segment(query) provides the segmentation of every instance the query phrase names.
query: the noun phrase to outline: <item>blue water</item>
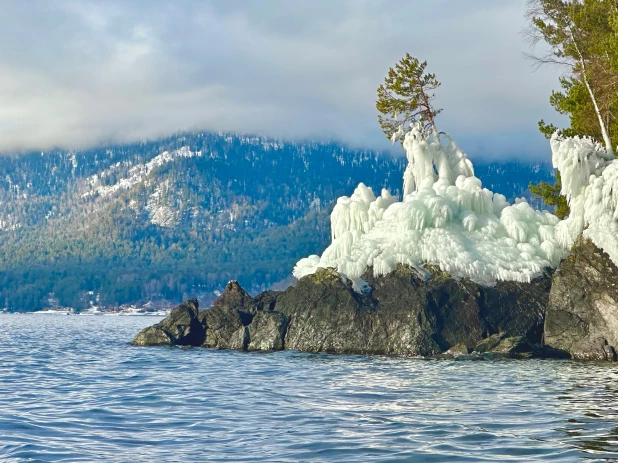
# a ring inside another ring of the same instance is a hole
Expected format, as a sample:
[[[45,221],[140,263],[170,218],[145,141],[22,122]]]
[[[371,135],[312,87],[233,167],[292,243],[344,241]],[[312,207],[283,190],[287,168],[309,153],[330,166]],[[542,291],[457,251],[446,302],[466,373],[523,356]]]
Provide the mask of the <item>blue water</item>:
[[[381,357],[314,355],[294,352],[250,353],[196,349],[130,347],[129,342],[140,329],[156,321],[149,317],[95,317],[48,315],[0,315],[0,462],[70,462],[93,461],[116,462],[250,462],[261,461],[292,462],[313,461],[360,462],[587,461],[618,461],[618,369],[616,365],[554,361],[444,361]]]

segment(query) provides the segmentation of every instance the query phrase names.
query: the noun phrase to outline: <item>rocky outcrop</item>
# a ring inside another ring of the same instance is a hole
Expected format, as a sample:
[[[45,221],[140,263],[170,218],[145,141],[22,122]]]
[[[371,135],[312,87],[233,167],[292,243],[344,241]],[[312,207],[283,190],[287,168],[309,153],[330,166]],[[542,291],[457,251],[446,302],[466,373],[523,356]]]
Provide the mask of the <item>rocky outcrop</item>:
[[[205,347],[227,349],[246,349],[248,342],[247,326],[251,323],[253,316],[252,297],[235,281],[230,281],[224,292],[215,302],[211,308],[200,313],[199,318],[205,330],[205,335],[201,345]]]
[[[197,299],[192,299],[184,303],[172,310],[171,314],[161,322],[143,330],[137,335],[133,341],[133,345],[140,346],[165,345],[196,346],[201,345],[205,338],[204,327],[199,318],[198,303]]]
[[[235,281],[230,281],[223,294],[216,300],[211,308],[200,313],[199,318],[204,328],[205,334],[201,346],[211,348],[247,350],[281,350],[284,346],[284,337],[288,319],[273,309],[278,293],[270,291],[253,298]]]
[[[197,300],[189,301],[174,309],[168,318],[138,334],[132,344],[139,345],[185,345],[244,350],[274,350],[293,349],[310,352],[355,353],[464,357],[501,357],[524,358],[547,357],[618,361],[618,269],[606,254],[589,241],[580,239],[552,276],[548,274],[529,283],[499,282],[491,287],[484,287],[465,279],[455,279],[437,269],[429,269],[429,277],[403,265],[384,277],[373,277],[370,271],[364,276],[369,290],[358,294],[352,284],[333,269],[322,269],[300,280],[297,285],[282,292],[267,291],[253,298],[233,280],[209,310],[198,312]]]
[[[398,354],[403,355],[437,355],[461,344],[471,351],[481,339],[497,333],[506,333],[510,336],[528,336],[532,342],[540,342],[545,310],[549,291],[550,277],[546,276],[529,284],[499,283],[494,287],[486,288],[464,279],[455,279],[436,269],[432,269],[430,278],[426,279],[410,267],[399,266],[397,270],[384,277],[374,278],[369,272],[364,278],[373,290],[367,294],[357,294],[349,283],[333,269],[323,269],[300,280],[297,286],[286,291],[277,298],[275,308],[286,315],[289,321],[285,342],[286,348],[318,352]]]
[[[297,285],[282,292],[266,292],[252,298],[235,282],[230,282],[225,291],[215,302],[212,308],[202,312],[197,317],[205,334],[196,346],[248,350],[272,350],[293,349],[310,352],[394,354],[401,355],[437,355],[447,351],[470,352],[483,340],[493,335],[504,337],[522,337],[532,344],[540,343],[550,284],[550,276],[546,275],[528,284],[502,282],[488,288],[464,279],[455,279],[436,269],[431,269],[429,278],[406,266],[401,266],[385,277],[374,278],[369,271],[365,278],[371,291],[360,294],[353,289],[352,284],[333,269],[323,269],[300,280]],[[158,344],[163,340],[152,338]]]
[[[618,269],[606,254],[590,241],[580,238],[575,244],[569,257],[560,264],[554,275],[544,329],[545,333],[545,343],[555,348],[566,350],[575,358],[594,360],[617,360],[618,340]]]

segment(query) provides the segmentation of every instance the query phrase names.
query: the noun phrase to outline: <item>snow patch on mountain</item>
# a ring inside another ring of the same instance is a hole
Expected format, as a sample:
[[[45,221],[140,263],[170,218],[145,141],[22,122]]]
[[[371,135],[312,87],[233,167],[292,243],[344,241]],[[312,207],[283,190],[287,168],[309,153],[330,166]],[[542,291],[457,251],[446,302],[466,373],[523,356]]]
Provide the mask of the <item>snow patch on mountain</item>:
[[[149,211],[150,220],[152,224],[158,225],[162,227],[172,228],[177,224],[178,220],[178,215],[176,211],[167,206],[159,206]]]
[[[21,224],[17,223],[12,217],[0,217],[0,230],[7,231],[11,230],[15,230],[21,228]]]
[[[130,168],[128,176],[111,185],[100,185],[100,180],[106,177],[108,173],[103,171],[101,174],[96,174],[86,179],[86,184],[94,188],[82,196],[85,197],[92,196],[97,194],[102,197],[110,196],[120,191],[125,191],[145,181],[150,173],[164,165],[180,158],[202,157],[202,151],[191,151],[189,147],[185,146],[181,148],[170,152],[166,151],[156,156],[148,162],[137,164]]]
[[[168,198],[168,191],[170,191],[171,183],[168,179],[157,186],[154,192],[149,197],[146,207],[146,209],[149,213],[150,222],[158,226],[170,228],[175,226],[179,220],[179,212],[165,203]]]

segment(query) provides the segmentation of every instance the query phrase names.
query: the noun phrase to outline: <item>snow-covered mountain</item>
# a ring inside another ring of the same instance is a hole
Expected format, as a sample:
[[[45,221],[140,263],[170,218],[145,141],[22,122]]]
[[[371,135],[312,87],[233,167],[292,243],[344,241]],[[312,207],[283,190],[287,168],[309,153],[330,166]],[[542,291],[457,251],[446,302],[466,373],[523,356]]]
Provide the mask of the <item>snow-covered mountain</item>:
[[[207,300],[230,279],[239,279],[244,287],[260,290],[288,277],[295,262],[303,256],[320,252],[328,245],[330,232],[328,218],[336,197],[350,194],[361,180],[378,193],[384,186],[398,196],[406,159],[372,151],[354,150],[332,143],[295,143],[255,136],[219,133],[187,133],[157,141],[71,152],[57,151],[0,157],[0,305],[11,310],[33,310],[48,305],[49,299],[66,306],[85,307],[95,298],[101,306],[152,300],[167,300],[173,303],[193,295]],[[526,194],[528,182],[551,179],[552,173],[548,166],[512,163],[488,164],[475,163],[476,173],[489,188],[505,193],[510,199]]]

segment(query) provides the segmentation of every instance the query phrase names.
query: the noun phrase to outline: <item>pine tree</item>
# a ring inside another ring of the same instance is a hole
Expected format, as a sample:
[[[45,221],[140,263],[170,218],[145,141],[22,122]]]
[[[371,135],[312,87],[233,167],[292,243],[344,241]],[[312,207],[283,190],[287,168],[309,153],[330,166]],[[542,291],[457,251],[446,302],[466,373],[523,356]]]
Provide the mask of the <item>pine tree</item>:
[[[596,117],[602,140],[608,152],[613,153],[613,148],[608,129],[609,107],[607,100],[608,91],[601,78],[604,71],[610,72],[612,60],[609,54],[611,29],[609,22],[611,2],[598,0],[587,0],[583,2],[572,0],[534,0],[530,2],[528,15],[532,24],[527,34],[533,42],[542,40],[550,46],[550,52],[543,56],[531,56],[538,65],[549,64],[556,64],[564,67],[571,72],[571,80],[561,80],[562,87],[568,89],[576,84],[583,85],[587,93]],[[556,92],[551,96],[556,99]]]
[[[561,181],[560,174],[556,173],[556,181],[553,185],[546,182],[540,182],[535,185],[530,183],[529,188],[533,195],[543,199],[547,205],[555,206],[554,214],[561,219],[564,219],[569,214],[570,210],[566,198],[560,194],[561,188]]]
[[[425,73],[427,62],[422,62],[408,53],[394,67],[389,69],[385,82],[378,87],[377,94],[376,108],[381,113],[378,118],[381,127],[387,138],[391,139],[400,127],[410,123],[420,121],[424,122],[426,129],[431,129],[437,136],[438,132],[435,123],[435,117],[440,113],[442,109],[434,109],[431,103],[435,96],[433,92],[441,85],[433,74]]]

